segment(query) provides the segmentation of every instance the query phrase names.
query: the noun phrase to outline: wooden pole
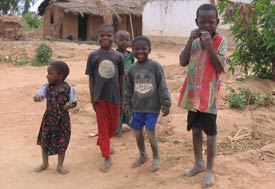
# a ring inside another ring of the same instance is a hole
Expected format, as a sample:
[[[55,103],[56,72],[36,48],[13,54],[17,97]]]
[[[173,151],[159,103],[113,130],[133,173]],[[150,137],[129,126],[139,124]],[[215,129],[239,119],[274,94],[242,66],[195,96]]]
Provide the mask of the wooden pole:
[[[131,31],[132,39],[134,39],[135,35],[134,37],[133,23],[132,19],[132,15],[130,11],[129,4],[128,0],[127,3],[127,4],[129,15],[130,21]]]
[[[134,39],[135,35],[134,37],[133,23],[131,13],[129,13],[130,18],[130,22],[131,28],[132,39]]]

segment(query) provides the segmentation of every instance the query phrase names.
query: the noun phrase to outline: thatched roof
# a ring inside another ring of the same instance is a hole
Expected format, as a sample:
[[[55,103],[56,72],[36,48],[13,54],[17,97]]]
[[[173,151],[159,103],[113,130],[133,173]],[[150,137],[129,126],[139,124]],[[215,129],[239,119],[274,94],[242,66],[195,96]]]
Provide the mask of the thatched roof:
[[[72,14],[79,15],[89,14],[103,16],[107,14],[113,15],[128,14],[130,13],[137,16],[142,16],[144,6],[148,0],[44,0],[40,5],[38,8],[39,14],[39,15],[43,15],[45,10],[49,5],[64,8],[64,11],[74,13]]]
[[[19,24],[21,27],[24,23],[24,20],[22,18],[15,16],[0,16],[0,23],[4,23],[4,24],[8,23]]]

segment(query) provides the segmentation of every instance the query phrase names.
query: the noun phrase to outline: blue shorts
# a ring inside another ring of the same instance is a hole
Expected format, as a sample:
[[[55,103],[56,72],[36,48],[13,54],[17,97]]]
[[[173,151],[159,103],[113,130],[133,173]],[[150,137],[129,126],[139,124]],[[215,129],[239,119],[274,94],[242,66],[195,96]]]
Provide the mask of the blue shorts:
[[[153,113],[138,113],[134,112],[132,118],[130,125],[132,129],[137,130],[139,130],[143,128],[145,124],[145,128],[148,130],[155,130],[155,128],[158,118],[159,114]]]

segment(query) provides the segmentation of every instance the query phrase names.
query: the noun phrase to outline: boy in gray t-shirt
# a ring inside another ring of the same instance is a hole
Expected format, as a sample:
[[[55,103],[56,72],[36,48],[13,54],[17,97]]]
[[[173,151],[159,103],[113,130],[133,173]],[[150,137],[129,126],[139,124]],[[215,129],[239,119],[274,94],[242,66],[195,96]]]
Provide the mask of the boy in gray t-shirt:
[[[129,116],[131,108],[133,109],[133,115],[130,127],[135,131],[137,145],[141,156],[131,165],[135,168],[145,163],[148,159],[145,149],[143,130],[144,125],[145,125],[150,144],[152,149],[153,157],[153,162],[150,170],[153,172],[158,170],[160,165],[157,140],[155,133],[155,128],[160,111],[161,110],[164,117],[169,114],[171,103],[170,96],[162,67],[160,64],[148,58],[148,56],[151,51],[151,44],[149,39],[144,36],[137,36],[132,43],[132,52],[137,60],[137,62],[131,66],[128,72],[128,79],[126,84],[125,107],[125,114]]]

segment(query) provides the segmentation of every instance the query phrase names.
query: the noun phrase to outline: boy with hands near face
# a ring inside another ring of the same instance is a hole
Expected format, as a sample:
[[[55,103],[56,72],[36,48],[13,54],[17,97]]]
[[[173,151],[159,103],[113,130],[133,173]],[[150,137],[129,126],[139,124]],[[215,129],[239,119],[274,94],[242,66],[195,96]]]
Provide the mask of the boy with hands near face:
[[[197,17],[195,21],[198,28],[191,31],[189,39],[185,47],[180,54],[180,65],[188,67],[187,75],[180,94],[179,101],[179,106],[188,110],[187,123],[187,130],[192,130],[193,145],[195,160],[193,167],[185,173],[185,176],[190,177],[205,170],[202,185],[204,187],[211,187],[214,183],[214,176],[213,167],[216,148],[216,142],[217,128],[216,124],[217,112],[217,99],[220,86],[220,74],[225,71],[226,59],[226,41],[224,37],[216,32],[219,21],[216,7],[210,4],[202,4],[197,10]],[[207,136],[207,162],[205,167],[203,159],[202,149],[203,141],[203,131]]]

